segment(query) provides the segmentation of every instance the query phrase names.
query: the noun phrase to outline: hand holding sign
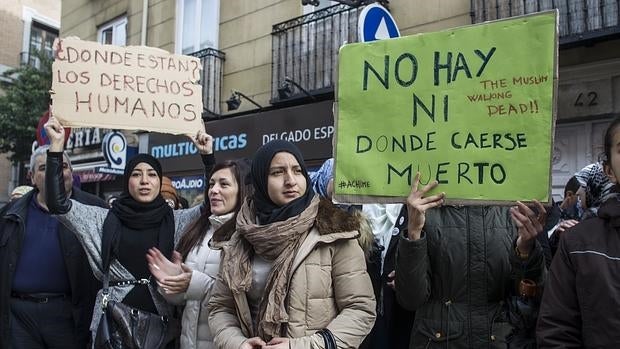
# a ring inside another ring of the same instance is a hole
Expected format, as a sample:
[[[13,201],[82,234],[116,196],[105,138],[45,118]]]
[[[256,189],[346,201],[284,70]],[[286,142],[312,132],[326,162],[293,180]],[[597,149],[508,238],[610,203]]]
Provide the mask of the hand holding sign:
[[[438,185],[438,181],[432,181],[419,190],[418,189],[420,181],[420,173],[417,172],[409,195],[406,202],[408,211],[408,235],[410,240],[416,240],[420,239],[421,234],[425,221],[425,213],[428,209],[439,206],[443,203],[445,195],[443,192],[429,197],[424,196]]]
[[[45,123],[48,121],[51,114],[48,109],[42,116],[39,120],[36,131],[36,139],[39,147],[41,146],[49,144],[49,140],[46,134],[44,127]],[[65,145],[71,134],[71,128],[65,128]]]
[[[50,146],[49,151],[54,152],[61,152],[64,150],[65,134],[65,130],[57,119],[53,116],[51,116],[44,126],[45,130],[50,141]]]

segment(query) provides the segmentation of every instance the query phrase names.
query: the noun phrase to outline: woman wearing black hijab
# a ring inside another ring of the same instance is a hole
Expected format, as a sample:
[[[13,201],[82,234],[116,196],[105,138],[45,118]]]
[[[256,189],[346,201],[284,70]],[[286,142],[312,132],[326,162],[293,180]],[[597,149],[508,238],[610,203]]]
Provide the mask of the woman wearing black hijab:
[[[228,242],[224,244],[220,274],[208,306],[210,324],[217,348],[232,349],[273,349],[324,348],[327,341],[333,341],[336,348],[357,348],[373,326],[375,315],[375,300],[365,265],[363,252],[356,239],[364,223],[360,215],[351,215],[338,209],[329,201],[320,199],[312,190],[302,156],[296,146],[286,141],[273,141],[262,146],[254,156],[251,172],[255,193],[252,198],[245,201],[237,217],[236,231]]]
[[[82,204],[76,201],[67,199],[62,184],[62,153],[64,145],[64,130],[58,121],[53,117],[44,125],[51,142],[46,165],[46,199],[49,211],[57,216],[60,221],[74,232],[84,247],[94,274],[101,281],[107,265],[109,268],[109,300],[120,302],[134,308],[163,316],[171,316],[173,310],[157,291],[155,281],[151,279],[145,256],[149,248],[156,247],[170,259],[174,247],[185,227],[200,216],[202,205],[186,210],[173,211],[160,194],[162,173],[162,169],[158,160],[148,154],[140,154],[129,160],[125,168],[123,193],[113,204],[111,210]],[[194,141],[205,162],[212,161],[212,138],[201,130]],[[97,296],[91,328],[94,336],[102,313],[102,291]]]

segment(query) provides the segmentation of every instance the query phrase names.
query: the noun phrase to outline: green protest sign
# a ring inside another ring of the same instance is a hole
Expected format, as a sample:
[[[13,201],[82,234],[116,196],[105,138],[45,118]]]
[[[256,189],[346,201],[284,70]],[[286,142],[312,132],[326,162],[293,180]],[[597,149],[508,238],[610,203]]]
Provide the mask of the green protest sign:
[[[336,124],[335,175],[334,183],[335,199],[342,202],[400,202],[409,194],[412,182],[417,172],[421,173],[423,184],[435,179],[440,183],[436,191],[444,191],[450,202],[507,204],[516,200],[537,199],[546,203],[550,198],[550,171],[554,129],[557,82],[557,11],[543,13],[437,32],[387,40],[347,45],[340,50]]]

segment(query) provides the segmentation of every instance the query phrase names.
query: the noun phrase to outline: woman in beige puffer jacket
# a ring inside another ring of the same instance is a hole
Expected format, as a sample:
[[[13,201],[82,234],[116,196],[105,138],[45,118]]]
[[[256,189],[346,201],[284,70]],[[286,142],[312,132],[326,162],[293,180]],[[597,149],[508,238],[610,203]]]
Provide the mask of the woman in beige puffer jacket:
[[[208,305],[210,326],[214,334],[217,349],[251,349],[259,347],[270,349],[325,348],[326,330],[332,334],[337,348],[357,348],[373,326],[375,317],[375,299],[365,263],[364,254],[357,240],[363,221],[360,214],[351,215],[337,208],[329,201],[319,199],[308,185],[308,176],[298,149],[291,142],[275,141],[266,144],[257,151],[252,166],[252,177],[255,193],[251,200],[246,200],[237,218],[236,232],[223,247],[222,266]]]

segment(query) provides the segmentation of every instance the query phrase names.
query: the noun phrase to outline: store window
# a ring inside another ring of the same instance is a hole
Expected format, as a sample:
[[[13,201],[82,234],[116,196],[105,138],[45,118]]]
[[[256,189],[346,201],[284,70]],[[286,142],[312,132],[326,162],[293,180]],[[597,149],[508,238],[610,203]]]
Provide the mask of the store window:
[[[52,49],[54,40],[58,37],[60,23],[53,19],[45,16],[39,13],[34,9],[24,6],[22,9],[23,30],[21,55],[21,63],[39,67],[40,61],[35,53],[39,52],[50,57],[54,54]]]
[[[127,19],[124,15],[123,17],[116,19],[105,24],[99,27],[98,32],[98,42],[104,44],[109,44],[119,46],[126,46],[126,33]]]
[[[34,52],[37,51],[41,52],[47,56],[52,58],[52,48],[54,40],[58,37],[58,30],[53,29],[33,21],[32,26],[30,40],[30,52]]]
[[[220,4],[219,0],[177,0],[177,41],[176,53],[186,54],[190,54],[209,47],[218,49],[219,21],[219,10]]]
[[[52,49],[54,40],[58,37],[58,30],[37,22],[33,20],[30,30],[29,48],[28,51],[28,63],[36,67],[40,65],[39,59],[36,54],[38,52],[46,56],[51,58],[53,53]]]

